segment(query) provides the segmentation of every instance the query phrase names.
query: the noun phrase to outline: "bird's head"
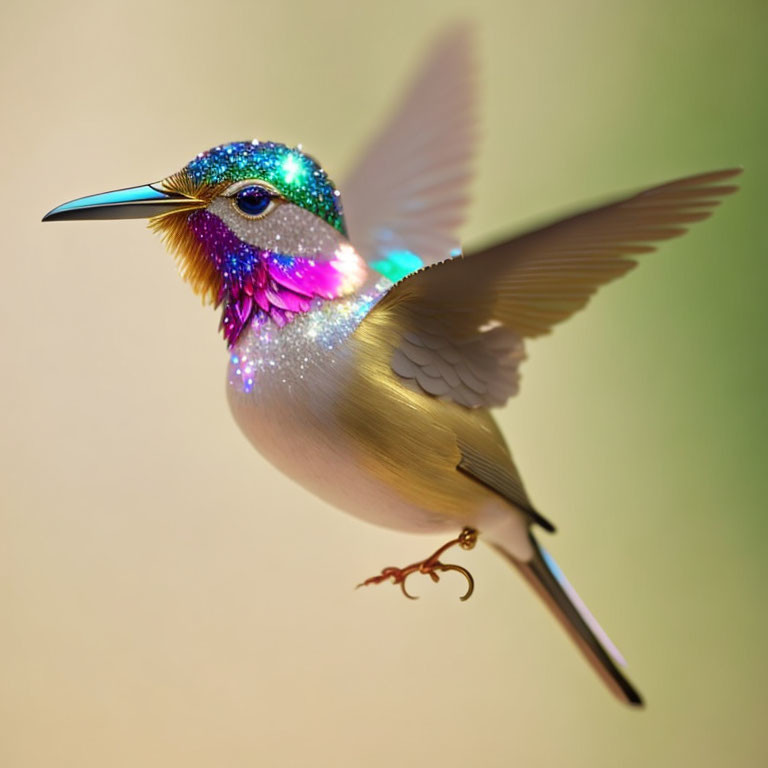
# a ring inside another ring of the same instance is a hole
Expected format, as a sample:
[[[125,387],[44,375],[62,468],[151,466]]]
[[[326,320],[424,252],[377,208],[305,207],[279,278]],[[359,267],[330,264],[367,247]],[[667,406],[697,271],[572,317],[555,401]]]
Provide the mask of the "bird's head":
[[[151,228],[161,233],[177,260],[182,275],[206,301],[223,306],[222,330],[231,346],[252,320],[284,325],[296,315],[310,310],[316,302],[338,298],[358,289],[365,280],[366,266],[348,242],[339,191],[314,159],[298,148],[256,140],[222,145],[200,154],[180,171],[159,182],[81,198],[59,206],[47,214],[43,220],[149,218]]]

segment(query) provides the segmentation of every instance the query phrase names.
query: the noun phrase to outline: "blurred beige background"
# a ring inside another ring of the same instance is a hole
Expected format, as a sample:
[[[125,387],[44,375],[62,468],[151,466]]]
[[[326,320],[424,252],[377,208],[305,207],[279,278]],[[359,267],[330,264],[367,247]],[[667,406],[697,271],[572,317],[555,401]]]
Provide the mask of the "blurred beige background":
[[[136,766],[561,766],[766,766],[766,466],[766,149],[766,3],[600,2],[353,3],[6,2],[0,12],[3,173],[2,210],[0,578],[0,765],[10,768]],[[486,548],[459,556],[479,582],[472,601],[458,603],[459,582],[414,585],[423,598],[413,604],[389,587],[354,592],[353,584],[387,564],[410,562],[443,542],[378,530],[328,508],[274,472],[249,448],[228,414],[224,393],[225,350],[213,311],[201,309],[161,245],[139,222],[39,224],[46,210],[72,197],[157,180],[215,143],[254,136],[304,144],[339,179],[360,144],[383,118],[434,34],[456,17],[475,18],[483,66],[484,139],[468,242],[618,191],[735,163],[747,166],[743,191],[691,235],[664,248],[552,337],[530,345],[521,396],[499,415],[535,502],[561,529],[549,548],[630,661],[630,673],[650,703],[644,712],[628,711],[609,696],[520,580]]]

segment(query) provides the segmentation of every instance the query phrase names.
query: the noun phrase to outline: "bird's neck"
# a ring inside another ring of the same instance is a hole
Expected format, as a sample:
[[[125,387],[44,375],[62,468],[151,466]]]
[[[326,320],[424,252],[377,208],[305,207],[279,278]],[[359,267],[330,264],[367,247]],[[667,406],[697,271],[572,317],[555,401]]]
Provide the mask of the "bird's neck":
[[[197,237],[206,242],[209,255],[215,265],[221,280],[215,305],[222,306],[221,329],[229,347],[233,346],[246,328],[253,324],[272,323],[280,328],[293,321],[296,316],[311,311],[317,300],[333,300],[352,294],[366,281],[367,269],[362,259],[346,241],[340,242],[334,253],[290,255],[263,249],[240,240],[215,216],[204,214],[192,222]]]
[[[317,306],[318,300],[333,300],[349,295],[362,281],[350,277],[344,254],[325,260],[285,255],[269,251],[258,251],[249,270],[241,274],[231,272],[223,278],[217,304],[222,305],[221,329],[229,347],[236,342],[245,328],[252,324],[272,323],[280,328],[293,321],[296,316],[310,311]],[[350,248],[351,256],[358,257]]]

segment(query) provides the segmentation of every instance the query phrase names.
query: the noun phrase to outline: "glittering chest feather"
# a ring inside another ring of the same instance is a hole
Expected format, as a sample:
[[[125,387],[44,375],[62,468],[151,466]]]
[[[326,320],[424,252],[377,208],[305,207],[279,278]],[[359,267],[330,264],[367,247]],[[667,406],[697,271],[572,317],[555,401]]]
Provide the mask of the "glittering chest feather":
[[[287,255],[259,248],[237,238],[221,219],[204,210],[191,213],[188,220],[190,230],[201,244],[221,279],[215,303],[224,305],[221,326],[225,338],[230,346],[238,339],[244,328],[253,321],[264,322],[271,319],[281,328],[297,314],[311,310],[312,298],[333,299],[346,295],[355,288],[358,282],[358,257],[350,246],[341,245],[330,258],[321,254],[314,258]]]

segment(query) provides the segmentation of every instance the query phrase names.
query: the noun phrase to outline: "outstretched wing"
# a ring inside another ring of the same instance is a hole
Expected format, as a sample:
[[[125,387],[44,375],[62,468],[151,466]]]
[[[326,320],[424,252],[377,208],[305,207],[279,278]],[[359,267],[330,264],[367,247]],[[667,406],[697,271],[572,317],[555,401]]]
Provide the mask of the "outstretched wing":
[[[437,40],[397,110],[368,146],[349,177],[341,186],[346,220],[352,243],[363,257],[386,276],[395,280],[425,264],[443,260],[459,245],[458,230],[465,219],[476,139],[475,68],[471,27],[461,25],[450,29]]]
[[[417,387],[427,393],[448,398],[468,407],[502,405],[518,388],[517,364],[524,358],[522,339],[549,333],[555,325],[582,309],[600,286],[619,277],[637,265],[632,257],[655,250],[653,243],[684,234],[684,225],[707,218],[720,197],[734,192],[738,187],[721,183],[741,172],[731,169],[686,178],[652,188],[613,203],[596,208],[471,254],[428,267],[400,281],[374,308],[371,314],[384,315],[394,331],[395,346],[383,354],[390,354],[392,368],[408,386]]]

